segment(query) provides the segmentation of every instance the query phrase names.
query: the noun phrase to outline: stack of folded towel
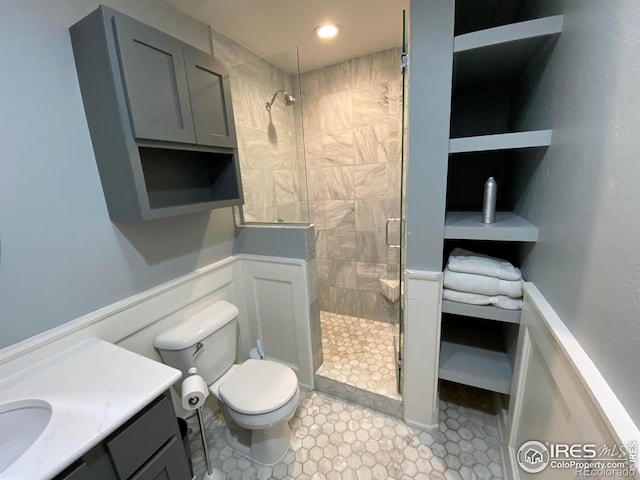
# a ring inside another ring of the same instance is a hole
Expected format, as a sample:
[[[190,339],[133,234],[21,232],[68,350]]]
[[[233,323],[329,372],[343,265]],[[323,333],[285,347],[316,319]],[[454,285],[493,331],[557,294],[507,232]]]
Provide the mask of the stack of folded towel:
[[[443,299],[475,305],[493,305],[500,308],[515,310],[522,309],[522,276],[520,270],[507,261],[475,253],[464,249],[456,248],[451,253],[444,271],[444,280]]]

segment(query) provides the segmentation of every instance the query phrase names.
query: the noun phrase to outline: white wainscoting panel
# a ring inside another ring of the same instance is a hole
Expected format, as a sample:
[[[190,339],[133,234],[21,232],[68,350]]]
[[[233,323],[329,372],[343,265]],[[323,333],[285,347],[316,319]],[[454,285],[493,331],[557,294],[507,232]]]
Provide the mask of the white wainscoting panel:
[[[640,441],[640,433],[600,373],[570,332],[533,284],[526,282],[516,360],[503,453],[506,469],[506,478],[516,479],[575,479],[575,472],[569,469],[553,469],[549,467],[537,474],[528,474],[519,468],[516,461],[517,451],[524,442],[535,439],[542,442],[583,443],[593,443],[597,445],[628,445],[630,441]]]
[[[438,364],[440,341],[442,282],[442,272],[432,272],[405,270],[405,309],[404,384],[403,388],[404,418],[407,424],[423,429],[438,427]]]
[[[307,264],[306,260],[246,255],[238,255],[240,261],[238,266],[241,270],[243,295],[246,300],[246,311],[251,344],[255,344],[258,337],[262,341],[266,357],[287,364],[296,372],[300,384],[313,389],[313,375],[309,310],[310,302],[307,275]]]

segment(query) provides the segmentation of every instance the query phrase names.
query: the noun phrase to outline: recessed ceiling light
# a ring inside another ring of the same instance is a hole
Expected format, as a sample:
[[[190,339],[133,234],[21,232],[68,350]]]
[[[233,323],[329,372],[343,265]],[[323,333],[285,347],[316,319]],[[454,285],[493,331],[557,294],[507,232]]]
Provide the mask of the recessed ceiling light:
[[[325,25],[318,26],[315,30],[316,35],[321,38],[331,38],[337,35],[339,31],[339,26],[332,24],[323,24]]]

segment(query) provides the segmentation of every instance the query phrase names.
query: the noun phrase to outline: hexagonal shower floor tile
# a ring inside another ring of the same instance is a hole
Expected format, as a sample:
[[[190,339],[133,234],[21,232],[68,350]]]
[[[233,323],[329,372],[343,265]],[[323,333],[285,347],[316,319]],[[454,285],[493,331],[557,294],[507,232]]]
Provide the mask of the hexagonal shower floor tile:
[[[322,311],[320,313],[322,333],[323,362],[315,374],[333,380],[396,400],[402,399],[397,392],[394,347],[395,339],[398,333],[398,326],[393,324]]]
[[[300,406],[290,424],[294,433],[291,449],[279,463],[271,467],[258,465],[226,447],[223,440],[224,420],[220,414],[206,417],[208,441],[213,466],[224,470],[227,480],[278,479],[358,479],[408,479],[423,480],[434,479],[461,480],[502,478],[499,431],[491,393],[446,382],[442,382],[440,389],[440,421],[438,430],[428,433],[409,428],[400,420],[315,392],[301,392]],[[192,417],[189,421],[195,473],[198,478],[206,471],[196,419]]]

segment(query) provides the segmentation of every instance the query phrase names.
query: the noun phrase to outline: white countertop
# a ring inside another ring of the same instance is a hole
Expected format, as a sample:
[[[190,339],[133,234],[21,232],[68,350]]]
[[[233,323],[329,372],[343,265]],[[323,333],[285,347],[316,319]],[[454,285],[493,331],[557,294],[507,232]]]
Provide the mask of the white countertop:
[[[175,369],[106,342],[92,338],[0,381],[0,404],[25,399],[37,399],[47,401],[52,406],[52,416],[43,433],[29,449],[0,475],[0,480],[27,479],[43,479],[55,476],[105,438],[150,402],[166,390],[181,377],[181,373]]]

